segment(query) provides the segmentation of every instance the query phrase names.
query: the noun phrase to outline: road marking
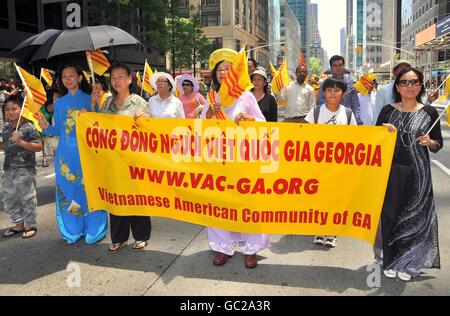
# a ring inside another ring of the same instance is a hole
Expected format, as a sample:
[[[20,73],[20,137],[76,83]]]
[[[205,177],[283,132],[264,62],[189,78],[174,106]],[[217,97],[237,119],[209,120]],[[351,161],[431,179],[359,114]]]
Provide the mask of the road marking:
[[[48,175],[43,178],[47,178],[46,179],[55,177],[55,173]]]
[[[444,171],[444,173],[446,173],[449,177],[450,175],[450,169],[449,169],[441,163],[440,162],[435,160],[431,160],[435,165]]]

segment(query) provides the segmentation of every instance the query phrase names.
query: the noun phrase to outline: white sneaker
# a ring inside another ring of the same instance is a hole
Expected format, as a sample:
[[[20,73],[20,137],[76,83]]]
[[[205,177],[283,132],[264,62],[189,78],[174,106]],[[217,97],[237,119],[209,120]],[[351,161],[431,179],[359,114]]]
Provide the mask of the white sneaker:
[[[314,244],[319,245],[324,245],[325,237],[323,236],[315,236],[313,242]]]
[[[403,281],[407,282],[411,280],[412,276],[408,274],[403,272],[399,272],[398,274],[398,278]]]
[[[324,241],[325,246],[332,248],[336,247],[337,243],[337,238],[333,236],[326,236],[325,239],[325,243]]]
[[[388,278],[393,279],[395,279],[397,275],[397,272],[393,270],[383,270],[384,275]]]

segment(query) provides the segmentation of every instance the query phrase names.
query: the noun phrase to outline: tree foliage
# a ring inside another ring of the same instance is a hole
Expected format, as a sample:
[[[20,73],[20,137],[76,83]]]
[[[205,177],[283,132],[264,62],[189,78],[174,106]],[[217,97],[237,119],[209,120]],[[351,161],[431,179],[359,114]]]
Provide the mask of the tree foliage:
[[[316,57],[311,57],[310,60],[311,69],[313,73],[314,74],[320,76],[322,72],[323,68],[321,64],[321,61]]]

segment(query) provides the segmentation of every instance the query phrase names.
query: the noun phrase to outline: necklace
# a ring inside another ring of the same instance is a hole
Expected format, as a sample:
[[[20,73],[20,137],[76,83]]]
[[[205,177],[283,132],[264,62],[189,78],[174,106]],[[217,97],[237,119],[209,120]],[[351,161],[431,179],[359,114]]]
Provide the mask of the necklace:
[[[418,111],[410,112],[404,112],[399,110],[400,116],[399,114],[398,123],[398,132],[400,136],[400,139],[405,148],[411,148],[416,144],[414,135],[412,135],[414,131],[413,128],[414,123],[415,119],[417,116]],[[407,114],[412,112],[412,115]],[[417,104],[415,108],[416,110],[417,106]],[[401,108],[402,110],[402,105]]]

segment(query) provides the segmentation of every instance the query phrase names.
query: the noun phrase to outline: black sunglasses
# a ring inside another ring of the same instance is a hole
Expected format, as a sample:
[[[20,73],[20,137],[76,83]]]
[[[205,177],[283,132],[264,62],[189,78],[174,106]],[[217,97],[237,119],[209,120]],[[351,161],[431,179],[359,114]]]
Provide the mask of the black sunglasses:
[[[183,83],[182,85],[183,87],[187,86],[191,86],[191,87],[194,85],[187,83]]]

